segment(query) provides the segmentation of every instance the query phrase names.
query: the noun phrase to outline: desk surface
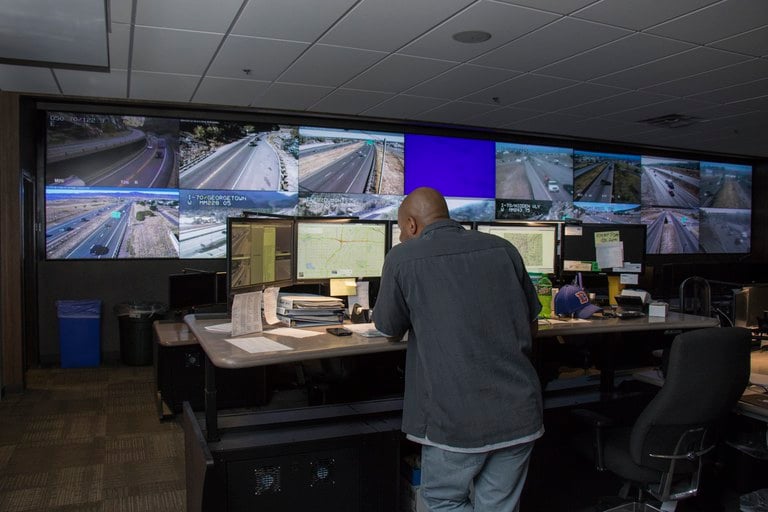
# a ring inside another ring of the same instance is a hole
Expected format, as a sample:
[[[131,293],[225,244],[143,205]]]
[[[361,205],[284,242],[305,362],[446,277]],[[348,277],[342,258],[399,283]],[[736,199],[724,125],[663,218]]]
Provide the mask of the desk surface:
[[[407,343],[390,343],[383,337],[369,338],[356,334],[350,336],[338,337],[325,333],[325,326],[305,328],[322,334],[302,339],[272,334],[268,330],[250,336],[263,336],[289,347],[293,350],[251,354],[225,341],[229,335],[207,331],[204,327],[225,322],[223,318],[198,318],[194,315],[187,315],[183,319],[215,366],[225,368],[241,368],[276,364],[323,358],[402,350],[407,347]],[[586,334],[594,334],[704,328],[718,325],[717,319],[677,313],[671,313],[665,318],[647,317],[623,320],[616,318],[554,323],[540,322],[538,338]]]
[[[153,322],[153,326],[156,341],[159,345],[168,347],[194,345],[198,343],[197,339],[191,332],[186,323],[157,320]]]

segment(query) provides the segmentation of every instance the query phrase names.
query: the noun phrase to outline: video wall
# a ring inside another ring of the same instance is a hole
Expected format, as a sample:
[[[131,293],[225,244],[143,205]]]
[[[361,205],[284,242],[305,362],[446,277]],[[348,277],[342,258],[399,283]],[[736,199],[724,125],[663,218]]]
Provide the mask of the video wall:
[[[648,253],[746,253],[750,252],[752,180],[752,167],[724,162],[691,161],[653,156],[588,152],[565,148],[429,135],[268,124],[259,122],[171,118],[50,111],[46,113],[45,204],[46,258],[51,259],[225,258],[227,219],[249,211],[301,217],[353,217],[376,220],[394,220],[403,195],[421,186],[432,186],[446,195],[452,219],[467,222],[488,222],[496,220],[580,220],[586,223],[646,224]]]

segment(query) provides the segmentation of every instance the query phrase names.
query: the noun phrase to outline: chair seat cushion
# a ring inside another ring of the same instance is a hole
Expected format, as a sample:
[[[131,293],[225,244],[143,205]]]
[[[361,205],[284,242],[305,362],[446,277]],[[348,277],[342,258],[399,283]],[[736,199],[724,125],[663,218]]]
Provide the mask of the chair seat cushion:
[[[631,427],[619,428],[606,429],[604,440],[604,464],[607,469],[625,479],[640,483],[649,483],[658,482],[661,477],[661,473],[648,468],[638,466],[631,458],[629,447],[630,443]]]

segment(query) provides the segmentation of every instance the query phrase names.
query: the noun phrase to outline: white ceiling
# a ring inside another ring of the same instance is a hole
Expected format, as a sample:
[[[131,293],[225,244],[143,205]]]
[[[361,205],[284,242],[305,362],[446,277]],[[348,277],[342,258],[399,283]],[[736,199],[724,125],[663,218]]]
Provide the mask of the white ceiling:
[[[609,141],[751,157],[768,158],[768,0],[109,0],[109,72],[0,64],[0,89],[8,91],[233,106],[426,122]],[[657,127],[640,121],[673,114],[695,117],[699,121],[680,128]],[[485,30],[493,35],[488,41],[476,44],[457,43],[451,36],[463,30]],[[0,40],[0,58],[3,51],[28,37],[26,30],[5,27]],[[55,0],[35,0],[39,23],[54,23],[59,11],[41,6],[60,4]],[[93,40],[82,39],[81,53],[92,52]],[[56,61],[54,44],[49,58],[36,54],[35,60]]]

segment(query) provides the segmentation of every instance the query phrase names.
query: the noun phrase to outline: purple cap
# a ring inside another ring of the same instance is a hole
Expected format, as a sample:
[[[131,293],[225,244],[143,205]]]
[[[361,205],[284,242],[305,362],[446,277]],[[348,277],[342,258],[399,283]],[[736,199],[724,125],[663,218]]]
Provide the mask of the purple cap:
[[[588,295],[580,286],[573,284],[563,286],[555,297],[555,313],[558,315],[570,315],[575,314],[576,317],[584,319],[588,318],[598,311],[601,311],[601,308],[590,303]]]

